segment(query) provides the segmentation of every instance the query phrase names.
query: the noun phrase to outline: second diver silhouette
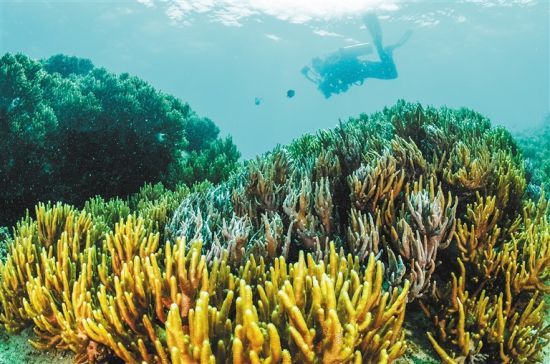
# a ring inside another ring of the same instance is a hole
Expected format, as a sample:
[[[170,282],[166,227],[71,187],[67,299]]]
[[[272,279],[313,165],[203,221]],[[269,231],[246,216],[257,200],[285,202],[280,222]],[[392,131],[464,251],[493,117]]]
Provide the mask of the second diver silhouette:
[[[396,44],[384,47],[382,39],[382,33],[378,18],[375,14],[367,14],[364,19],[367,28],[373,39],[374,46],[379,58],[379,62],[363,58],[372,52],[372,47],[367,44],[363,44],[342,48],[322,59],[318,57],[312,59],[311,66],[305,66],[302,70],[302,74],[311,81],[315,83],[327,99],[331,95],[345,92],[353,85],[361,85],[367,77],[387,80],[397,78],[398,74],[393,58],[393,51],[407,42],[413,31],[407,31]]]

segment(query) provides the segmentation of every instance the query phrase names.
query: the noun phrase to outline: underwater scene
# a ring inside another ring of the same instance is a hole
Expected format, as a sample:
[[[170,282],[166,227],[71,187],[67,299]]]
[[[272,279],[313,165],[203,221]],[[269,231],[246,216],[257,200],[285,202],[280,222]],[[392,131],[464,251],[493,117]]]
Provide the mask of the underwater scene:
[[[549,0],[97,0],[0,0],[0,364],[83,363],[271,364],[408,363],[413,364],[550,363],[550,4]]]

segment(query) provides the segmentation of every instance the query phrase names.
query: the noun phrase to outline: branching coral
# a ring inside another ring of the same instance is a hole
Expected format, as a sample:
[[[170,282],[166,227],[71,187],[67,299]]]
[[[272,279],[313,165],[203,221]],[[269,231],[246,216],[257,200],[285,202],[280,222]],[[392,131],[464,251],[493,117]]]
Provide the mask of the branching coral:
[[[450,290],[437,292],[437,301],[442,305],[439,311],[431,314],[434,319],[442,345],[430,334],[430,340],[441,357],[447,362],[470,361],[483,357],[504,362],[532,362],[540,358],[541,349],[547,345],[550,339],[550,326],[545,326],[545,314],[546,304],[539,294],[549,292],[548,279],[550,275],[550,239],[548,217],[548,201],[543,195],[536,206],[532,201],[526,205],[522,221],[509,229],[505,234],[501,234],[496,224],[498,217],[494,198],[483,199],[478,197],[478,203],[469,209],[469,216],[473,223],[470,229],[465,226],[457,231],[458,242],[462,257],[459,261],[460,276],[453,275]],[[510,235],[510,240],[498,239],[503,235]],[[465,263],[474,269],[467,274]],[[452,354],[442,346],[450,347]]]
[[[397,136],[391,142],[391,155],[395,158],[397,165],[404,170],[408,178],[413,179],[420,177],[428,172],[428,164],[423,155],[415,143],[411,140],[407,141]]]
[[[90,214],[73,220],[74,211],[60,205],[39,210],[40,225],[29,219],[20,232],[34,231],[38,237],[38,226],[43,226],[42,240],[30,236],[13,247],[7,263],[2,269],[2,319],[6,327],[17,329],[16,323],[33,322],[38,339],[33,345],[42,349],[54,347],[69,349],[77,353],[77,362],[94,362],[102,358],[114,355],[129,363],[182,362],[286,362],[300,360],[308,362],[387,362],[401,356],[406,348],[402,327],[409,284],[386,293],[382,288],[384,277],[383,265],[371,254],[363,269],[357,259],[337,253],[332,243],[324,261],[315,262],[312,256],[301,253],[296,263],[287,263],[284,258],[276,258],[271,268],[252,258],[234,274],[230,264],[231,251],[223,253],[220,260],[214,259],[209,268],[200,241],[192,242],[187,250],[184,239],[159,246],[159,234],[146,231],[144,220],[132,215],[116,224],[114,231],[107,234],[100,244],[92,244],[89,221]],[[36,271],[31,271],[30,264],[25,263],[27,277],[17,277],[18,258],[24,250],[36,251]],[[24,285],[18,279],[27,279],[25,288],[19,287],[23,302],[21,310],[7,304],[15,291],[9,289],[11,284],[7,277],[12,277],[16,287]],[[56,225],[64,226],[59,239],[48,248],[36,249],[48,243]],[[66,211],[64,224],[53,218]]]
[[[249,219],[245,217],[240,218],[233,216],[229,224],[229,226],[224,219],[222,231],[222,236],[226,243],[225,244],[229,253],[231,263],[237,266],[241,264],[245,255],[245,249],[246,245],[249,240],[249,236],[251,229],[251,225]]]
[[[348,178],[348,182],[351,193],[350,197],[354,206],[360,210],[368,209],[371,213],[375,213],[379,208],[383,210],[388,207],[383,203],[389,203],[394,201],[401,191],[405,177],[404,170],[399,170],[395,159],[390,155],[385,154],[380,159],[374,159],[376,162],[372,164],[363,165],[358,169]]]
[[[82,303],[86,298],[94,276],[92,268],[95,264],[96,248],[94,244],[98,236],[93,227],[91,215],[84,212],[79,212],[70,206],[58,204],[54,206],[39,204],[36,209],[36,222],[28,218],[21,222],[15,230],[15,241],[10,247],[10,251],[5,265],[0,266],[0,273],[2,277],[2,285],[0,289],[0,297],[2,304],[2,311],[0,318],[8,331],[17,331],[33,322],[37,340],[30,341],[34,346],[41,349],[56,347],[82,352],[88,343],[78,320],[78,316],[82,309]]]
[[[312,209],[312,205],[315,204],[318,214],[325,218],[324,223],[328,224],[330,230],[330,213],[332,209],[332,202],[330,199],[330,192],[325,189],[317,188],[316,199],[314,204],[311,181],[304,177],[301,181],[301,188],[296,192],[290,189],[282,207],[293,225],[293,229],[298,235],[300,241],[303,246],[310,249],[314,247],[315,237],[323,236],[324,231],[319,228],[320,223],[318,218]]]
[[[173,362],[185,362],[189,360],[213,362],[216,357],[218,362],[224,362],[224,358],[232,358],[233,363],[250,362],[267,363],[294,362],[298,361],[334,363],[351,362],[389,362],[402,355],[405,349],[401,327],[404,317],[408,283],[400,293],[396,288],[391,294],[382,292],[383,266],[371,255],[364,273],[356,271],[357,263],[336,254],[333,246],[326,263],[315,263],[310,255],[306,260],[303,253],[296,264],[287,264],[282,258],[276,260],[270,272],[258,275],[268,278],[254,290],[244,278],[239,281],[234,320],[226,320],[233,295],[232,290],[218,308],[212,306],[211,294],[203,290],[196,302],[196,308],[189,313],[189,331],[181,328],[184,324],[176,304],[171,307],[167,323],[168,342]],[[214,346],[213,335],[225,337]],[[258,303],[254,304],[254,296]]]
[[[469,227],[466,223],[459,223],[457,229],[456,238],[457,246],[460,252],[461,259],[465,262],[470,262],[480,274],[487,278],[492,278],[501,267],[501,261],[507,252],[505,251],[497,254],[495,247],[501,234],[501,230],[497,224],[501,212],[496,207],[496,197],[483,198],[478,194],[476,202],[468,207],[467,213],[468,219],[472,223]]]
[[[435,349],[444,361],[450,363],[483,361],[490,358],[504,363],[517,362],[531,362],[540,357],[541,349],[548,344],[550,337],[550,327],[545,327],[544,320],[545,303],[539,297],[537,292],[523,305],[511,293],[510,281],[506,281],[505,295],[486,296],[486,292],[482,291],[477,297],[473,296],[465,289],[466,272],[463,264],[459,261],[461,268],[461,275],[458,279],[453,273],[452,287],[449,298],[451,303],[442,317],[435,316],[435,323],[443,340],[451,342],[453,346],[457,348],[456,357],[452,356],[445,351],[431,334],[427,334]]]
[[[16,226],[13,243],[9,247],[9,254],[5,263],[0,266],[0,274],[2,278],[0,289],[0,297],[2,304],[2,311],[0,319],[8,331],[17,331],[31,320],[44,321],[44,317],[38,317],[33,313],[41,308],[30,311],[23,306],[36,305],[50,309],[49,305],[54,299],[59,302],[69,298],[67,288],[70,288],[77,279],[82,262],[87,258],[81,253],[90,248],[97,235],[92,228],[92,223],[90,215],[83,212],[79,212],[67,205],[58,204],[54,206],[39,204],[36,208],[36,222],[27,217]],[[40,299],[32,296],[45,294],[49,297]],[[46,293],[40,290],[43,286],[47,287]],[[48,319],[54,320],[56,318],[48,315]]]
[[[434,178],[430,180],[429,189],[424,189],[422,179],[413,185],[413,191],[409,193],[409,186],[407,186],[406,201],[407,210],[401,212],[402,217],[397,224],[397,229],[392,227],[391,233],[393,245],[401,257],[410,264],[409,273],[412,286],[410,292],[410,298],[420,297],[432,284],[431,277],[436,267],[438,250],[448,248],[454,233],[456,208],[458,201],[452,199],[450,193],[446,199],[439,185],[436,195]]]
[[[348,248],[351,253],[358,257],[361,262],[365,261],[371,253],[379,254],[380,246],[380,235],[378,229],[379,222],[374,223],[371,213],[363,214],[356,209],[352,209],[350,216],[350,224],[348,228],[347,238]]]
[[[287,156],[282,151],[278,150],[265,159],[258,159],[251,162],[248,166],[249,172],[247,181],[247,185],[245,190],[248,196],[255,201],[259,208],[265,211],[275,211],[280,204],[282,196],[282,187],[286,181],[288,166]]]

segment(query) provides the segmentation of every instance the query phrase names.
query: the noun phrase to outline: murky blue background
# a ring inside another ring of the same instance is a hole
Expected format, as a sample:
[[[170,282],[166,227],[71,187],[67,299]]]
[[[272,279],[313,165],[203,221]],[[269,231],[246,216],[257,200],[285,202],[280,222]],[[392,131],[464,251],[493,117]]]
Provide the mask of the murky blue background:
[[[155,87],[187,101],[200,114],[212,118],[225,134],[230,133],[245,158],[268,150],[278,143],[286,143],[304,133],[334,126],[338,121],[360,113],[376,111],[400,98],[437,106],[470,107],[488,116],[495,122],[516,130],[541,123],[550,110],[549,39],[549,1],[519,0],[414,1],[326,1],[323,8],[318,1],[197,0],[193,1],[23,1],[1,0],[0,5],[0,52],[22,52],[34,58],[44,58],[59,53],[87,58],[113,72],[127,72],[145,79]],[[368,80],[364,85],[327,99],[299,71],[312,57],[325,54],[355,42],[370,42],[369,34],[363,26],[360,15],[367,10],[376,10],[380,17],[386,43],[396,42],[405,30],[412,29],[415,33],[406,45],[394,52],[400,78],[390,81]],[[296,89],[296,96],[289,100],[285,94],[288,88]],[[262,103],[257,107],[254,103],[254,97],[262,97]]]

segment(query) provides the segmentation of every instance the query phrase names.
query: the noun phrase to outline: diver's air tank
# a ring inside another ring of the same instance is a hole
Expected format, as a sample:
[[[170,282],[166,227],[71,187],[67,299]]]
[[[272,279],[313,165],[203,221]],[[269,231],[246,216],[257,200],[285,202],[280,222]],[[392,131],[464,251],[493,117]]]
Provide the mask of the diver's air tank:
[[[358,43],[360,44],[356,44],[340,48],[339,49],[341,56],[346,57],[359,57],[368,55],[373,53],[373,46],[369,43]]]

